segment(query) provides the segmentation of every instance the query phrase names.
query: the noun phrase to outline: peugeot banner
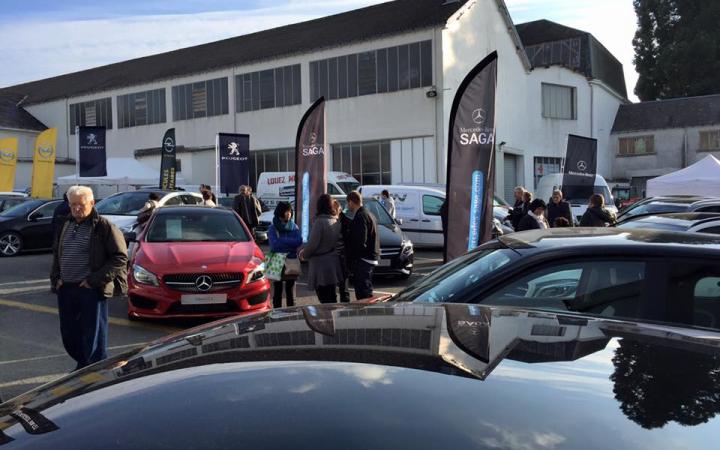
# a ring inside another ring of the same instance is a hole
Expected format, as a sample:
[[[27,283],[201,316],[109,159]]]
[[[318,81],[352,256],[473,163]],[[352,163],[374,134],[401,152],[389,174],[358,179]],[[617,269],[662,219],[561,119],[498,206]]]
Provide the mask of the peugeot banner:
[[[497,67],[497,53],[493,52],[479,63],[465,78],[460,85],[455,96],[450,114],[448,151],[446,200],[447,204],[447,227],[445,235],[444,260],[449,261],[476,247],[481,243],[490,239],[493,213],[494,181],[494,134],[495,98]]]
[[[80,126],[78,130],[78,153],[79,157],[78,164],[78,177],[96,177],[107,176],[106,157],[106,129],[103,127],[88,127]]]
[[[171,128],[166,131],[163,138],[161,148],[161,156],[160,181],[159,185],[160,189],[174,190],[176,186],[176,152],[175,129]]]
[[[58,430],[59,429],[57,425],[40,413],[31,408],[23,407],[9,414],[12,417],[18,421],[23,427],[27,433],[35,435],[42,434]]]
[[[237,194],[240,186],[249,184],[249,159],[250,155],[249,144],[249,135],[245,134],[232,134],[218,133],[217,159],[219,167],[219,186],[220,192],[227,194]]]
[[[580,199],[585,200],[589,198],[594,192],[595,179],[597,170],[597,140],[585,137],[569,134],[568,138],[566,155],[563,174],[562,186],[563,196],[567,199]]]
[[[318,197],[326,192],[327,176],[327,159],[325,113],[325,100],[322,96],[310,107],[301,120],[297,133],[296,146],[296,172],[295,176],[296,222],[301,230],[303,242],[307,243],[312,218],[315,216],[316,204]]]

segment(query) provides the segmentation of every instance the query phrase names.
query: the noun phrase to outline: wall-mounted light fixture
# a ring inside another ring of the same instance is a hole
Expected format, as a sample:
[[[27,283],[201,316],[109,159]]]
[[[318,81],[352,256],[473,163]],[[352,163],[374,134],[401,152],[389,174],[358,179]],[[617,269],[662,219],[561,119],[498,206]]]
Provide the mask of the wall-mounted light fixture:
[[[432,86],[426,93],[426,97],[431,98],[437,97],[438,93],[437,92],[437,88],[434,86]]]

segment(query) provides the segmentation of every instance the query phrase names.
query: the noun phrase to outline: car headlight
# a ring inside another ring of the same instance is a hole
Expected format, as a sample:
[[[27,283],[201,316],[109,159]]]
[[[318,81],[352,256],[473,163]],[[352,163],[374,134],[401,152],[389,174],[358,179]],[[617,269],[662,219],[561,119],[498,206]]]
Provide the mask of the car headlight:
[[[126,225],[119,228],[122,233],[125,234],[132,232],[134,227],[134,224],[128,224],[130,225]]]
[[[249,273],[247,284],[259,281],[265,279],[265,263],[257,258],[253,258],[254,262],[258,265]]]
[[[404,255],[408,255],[412,253],[413,253],[413,243],[409,240],[407,240],[402,242],[401,247],[402,245],[402,254]]]
[[[133,267],[133,277],[138,283],[143,284],[155,286],[159,286],[159,284],[157,276],[151,272],[136,264]]]

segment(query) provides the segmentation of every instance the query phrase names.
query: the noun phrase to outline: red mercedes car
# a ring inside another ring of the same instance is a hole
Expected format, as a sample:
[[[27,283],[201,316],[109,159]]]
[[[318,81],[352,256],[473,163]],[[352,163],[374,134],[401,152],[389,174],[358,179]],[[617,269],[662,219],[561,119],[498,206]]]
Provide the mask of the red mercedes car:
[[[128,279],[128,314],[130,318],[221,317],[270,310],[270,284],[264,274],[263,253],[250,237],[250,233],[237,214],[230,210],[200,206],[171,206],[157,209],[145,228],[136,239]]]

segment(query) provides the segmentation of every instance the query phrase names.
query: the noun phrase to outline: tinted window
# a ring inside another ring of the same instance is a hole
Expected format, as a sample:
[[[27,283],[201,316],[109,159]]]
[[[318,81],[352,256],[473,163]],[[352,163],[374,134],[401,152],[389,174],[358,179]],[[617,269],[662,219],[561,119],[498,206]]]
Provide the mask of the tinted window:
[[[394,222],[383,206],[379,202],[375,200],[370,200],[372,201],[367,201],[364,205],[367,210],[375,217],[379,225],[392,225]]]
[[[720,265],[714,264],[710,260],[703,263],[695,263],[691,261],[673,261],[673,263],[659,265],[658,269],[660,277],[664,276],[669,281],[666,290],[670,307],[671,321],[709,328],[720,329]],[[665,271],[670,272],[667,276]]]
[[[25,199],[6,199],[2,204],[2,211],[7,210],[17,205],[26,201]]]
[[[175,196],[166,200],[163,205],[168,206],[177,205],[181,205],[183,204],[182,200],[180,196]]]
[[[338,190],[334,185],[328,183],[327,186],[327,193],[331,195],[342,195],[343,193]]]
[[[645,263],[632,261],[580,261],[578,262],[545,267],[513,281],[480,301],[487,304],[543,308],[591,313],[609,317],[637,317],[645,276]]]
[[[182,200],[182,203],[188,205],[194,205],[202,203],[202,200],[194,196],[185,194],[187,195],[184,195],[180,196]]]
[[[698,212],[720,212],[720,205],[715,205],[714,206],[710,206],[702,207],[695,210]]]
[[[57,207],[61,203],[57,202],[52,202],[46,204],[34,212],[36,218],[52,218],[54,212]]]
[[[441,208],[444,202],[444,199],[435,196],[423,195],[423,213],[427,215],[435,215],[439,216]]]
[[[657,213],[684,212],[688,210],[688,205],[684,204],[667,203],[659,202],[649,202],[647,203],[641,204],[633,208],[628,210],[623,214],[623,218],[635,216],[635,215]]]
[[[104,199],[97,203],[96,208],[100,214],[111,215],[137,215],[140,210],[148,200],[149,192],[124,192],[126,193],[117,194]]]
[[[146,238],[148,242],[247,242],[249,239],[238,218],[233,213],[221,214],[207,214],[206,210],[198,211],[183,210],[180,214],[158,214],[151,223]]]
[[[0,214],[0,216],[17,217],[27,214],[42,204],[43,202],[39,200],[31,201],[24,202],[7,209]]]
[[[697,231],[703,233],[716,234],[720,234],[720,226],[715,226],[717,227],[710,227],[699,230]]]

